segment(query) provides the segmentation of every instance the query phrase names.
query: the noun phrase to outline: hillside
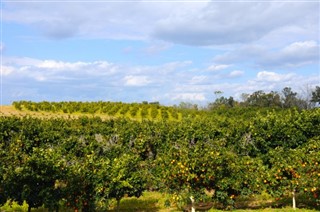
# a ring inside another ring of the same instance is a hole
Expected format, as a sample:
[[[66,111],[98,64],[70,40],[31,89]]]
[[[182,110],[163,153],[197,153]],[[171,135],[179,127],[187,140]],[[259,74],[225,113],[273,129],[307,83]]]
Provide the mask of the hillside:
[[[44,117],[51,118],[55,117],[76,118],[86,115],[99,117],[103,119],[118,118],[127,118],[140,121],[143,120],[153,120],[162,121],[160,120],[178,121],[185,117],[194,117],[202,113],[196,110],[173,107],[163,106],[158,103],[133,103],[111,102],[39,102],[22,101],[18,102],[14,102],[11,106],[2,106],[0,114],[6,116],[15,115],[19,116],[30,115],[38,117]]]

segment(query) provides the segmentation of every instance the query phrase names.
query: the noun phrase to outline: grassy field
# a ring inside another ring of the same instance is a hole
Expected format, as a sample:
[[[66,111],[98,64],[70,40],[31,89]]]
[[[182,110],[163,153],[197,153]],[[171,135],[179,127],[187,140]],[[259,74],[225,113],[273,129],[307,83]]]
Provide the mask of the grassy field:
[[[173,212],[182,211],[173,202],[169,207],[166,203],[167,200],[170,199],[169,195],[165,195],[161,193],[157,192],[146,192],[139,198],[132,197],[130,198],[125,198],[121,200],[120,204],[119,211],[124,212]],[[255,212],[289,212],[293,211],[298,212],[314,212],[317,210],[298,208],[294,210],[290,207],[290,203],[288,203],[285,206],[277,208],[272,208],[271,205],[258,209],[236,209],[231,211],[240,212],[246,212],[250,211]],[[28,206],[25,202],[22,206],[14,203],[10,206],[8,203],[0,208],[0,211],[3,212],[22,211],[21,212],[27,211]],[[261,200],[265,197],[258,197],[258,200],[255,200],[255,205],[259,204],[262,206],[271,203],[270,200]],[[111,200],[110,205],[109,212],[116,212],[116,202]],[[39,208],[37,209],[32,209],[32,211],[37,212],[47,212],[47,210],[43,208]],[[209,212],[220,212],[224,210],[210,209]],[[72,212],[71,210],[67,210],[62,208],[60,211],[65,211]]]
[[[139,198],[124,198],[121,202],[120,207],[120,211],[125,212],[154,212],[170,212],[183,211],[177,207],[174,203],[169,207],[165,207],[165,202],[170,197],[157,192],[145,192],[143,196]],[[265,196],[260,196],[250,203],[253,203],[255,207],[259,205],[261,206],[266,205],[270,205],[269,207],[257,209],[236,209],[231,211],[240,212],[246,212],[250,211],[257,212],[282,212],[280,211],[289,212],[293,211],[302,212],[309,212],[317,210],[303,209],[297,208],[296,210],[292,209],[289,202],[286,206],[278,208],[271,208],[272,203],[275,203],[271,199],[266,200]],[[210,208],[209,212],[220,212],[225,210],[211,209]],[[108,211],[116,212],[115,208],[113,208]],[[114,205],[115,206],[115,202]]]

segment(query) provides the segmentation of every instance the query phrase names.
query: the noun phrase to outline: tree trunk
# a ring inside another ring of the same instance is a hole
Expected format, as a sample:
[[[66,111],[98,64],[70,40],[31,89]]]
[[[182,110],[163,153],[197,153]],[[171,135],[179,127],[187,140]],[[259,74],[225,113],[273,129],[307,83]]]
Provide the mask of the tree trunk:
[[[292,193],[293,196],[292,197],[293,209],[296,210],[296,205],[295,192],[295,188]]]
[[[82,208],[82,212],[90,212],[90,208],[88,204],[87,205],[83,205]]]
[[[116,211],[119,212],[120,206],[120,200],[122,199],[117,199],[117,207]]]
[[[191,212],[195,212],[194,201],[194,200],[193,196],[190,197],[191,201]]]
[[[31,212],[31,207],[32,206],[28,205],[28,212]]]
[[[48,208],[48,212],[59,212],[59,206],[60,205],[56,204],[53,206]]]

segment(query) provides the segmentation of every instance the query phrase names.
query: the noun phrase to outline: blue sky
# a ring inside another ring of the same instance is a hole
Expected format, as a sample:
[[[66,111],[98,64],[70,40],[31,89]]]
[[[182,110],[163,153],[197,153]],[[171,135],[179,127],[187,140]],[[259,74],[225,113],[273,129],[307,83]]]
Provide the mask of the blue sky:
[[[2,63],[1,68],[1,104],[10,104],[15,100],[50,101],[116,101],[129,102],[158,101],[162,104],[169,105],[190,102],[204,105],[215,100],[214,91],[222,91],[224,96],[240,99],[242,93],[251,93],[258,90],[271,91],[280,91],[287,85],[300,94],[320,84],[319,46],[320,34],[320,1],[175,1],[45,1],[3,0],[1,4],[2,19],[1,50]]]

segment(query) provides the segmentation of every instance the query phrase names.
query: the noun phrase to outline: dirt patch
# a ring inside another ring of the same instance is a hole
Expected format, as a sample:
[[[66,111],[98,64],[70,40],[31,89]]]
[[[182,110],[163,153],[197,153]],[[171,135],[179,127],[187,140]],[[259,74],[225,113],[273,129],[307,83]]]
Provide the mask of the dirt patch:
[[[0,116],[20,116],[27,115],[27,112],[25,111],[20,111],[16,110],[13,106],[7,105],[1,105],[0,108]]]

